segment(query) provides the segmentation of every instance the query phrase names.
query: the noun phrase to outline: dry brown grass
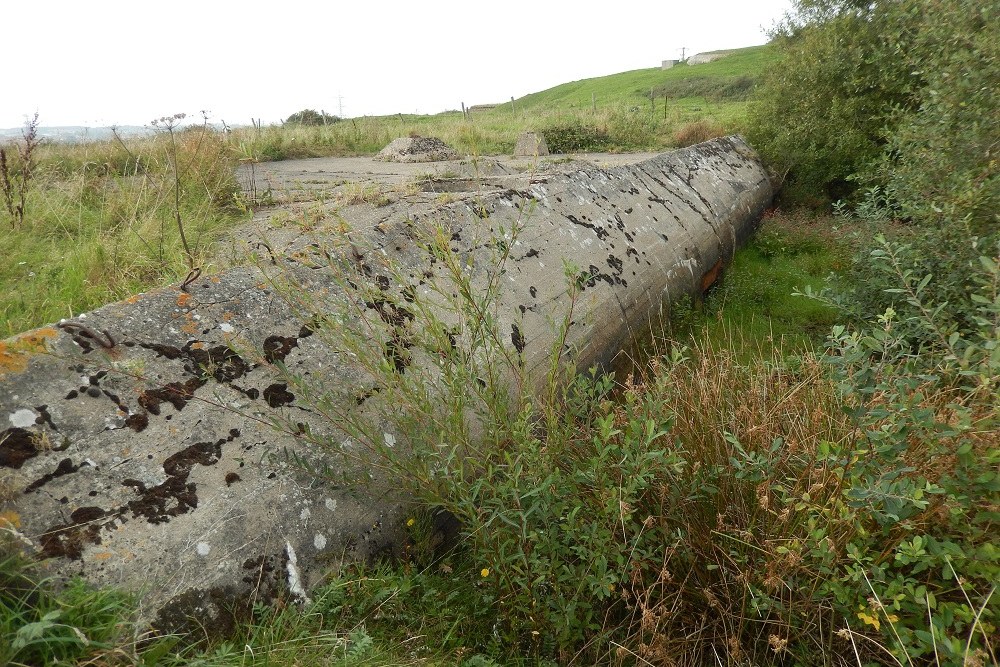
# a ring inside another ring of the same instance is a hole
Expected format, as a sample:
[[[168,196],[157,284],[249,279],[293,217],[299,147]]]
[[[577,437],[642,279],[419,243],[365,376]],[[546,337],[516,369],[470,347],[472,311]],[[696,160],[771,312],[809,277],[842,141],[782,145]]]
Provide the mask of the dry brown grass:
[[[698,120],[684,125],[675,131],[673,138],[674,144],[678,147],[686,147],[725,135],[725,130],[721,125],[709,120]]]
[[[810,540],[802,509],[788,499],[805,499],[811,510],[826,505],[832,514],[842,510],[841,482],[819,454],[823,442],[851,443],[858,436],[820,359],[812,354],[786,361],[778,348],[750,361],[741,360],[732,350],[747,348],[738,341],[714,343],[697,342],[684,363],[673,364],[654,358],[643,380],[627,383],[624,393],[663,395],[663,420],[670,420],[674,446],[685,453],[689,489],[662,488],[662,515],[649,518],[649,529],[678,537],[675,545],[665,544],[661,563],[634,563],[630,586],[621,593],[638,634],[634,646],[642,660],[655,664],[701,664],[714,661],[713,650],[735,661],[757,661],[769,655],[778,663],[786,646],[821,634],[815,626],[824,613],[811,598],[811,588],[795,588],[795,583],[815,580],[814,573],[807,572],[800,552]],[[751,587],[782,601],[786,609],[781,613],[752,611]],[[833,531],[827,538],[832,546],[848,538]],[[626,398],[617,409],[624,421],[629,402]],[[768,463],[739,467],[752,459]],[[687,498],[678,506],[678,494]]]

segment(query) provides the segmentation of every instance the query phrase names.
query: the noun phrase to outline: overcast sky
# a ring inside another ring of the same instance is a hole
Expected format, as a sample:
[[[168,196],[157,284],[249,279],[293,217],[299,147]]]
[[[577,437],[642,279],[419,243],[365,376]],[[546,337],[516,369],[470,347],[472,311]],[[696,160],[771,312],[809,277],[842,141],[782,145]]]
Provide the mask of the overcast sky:
[[[0,128],[18,126],[37,109],[42,125],[143,125],[157,117],[182,112],[197,116],[202,109],[230,124],[249,124],[251,117],[273,123],[305,107],[350,116],[405,112],[433,113],[466,105],[502,101],[569,81],[659,65],[662,60],[703,51],[763,44],[766,32],[790,6],[790,0],[555,0],[430,0],[402,2],[379,0],[327,1],[181,0],[157,2],[149,0],[2,0],[0,11],[5,62],[0,103]]]

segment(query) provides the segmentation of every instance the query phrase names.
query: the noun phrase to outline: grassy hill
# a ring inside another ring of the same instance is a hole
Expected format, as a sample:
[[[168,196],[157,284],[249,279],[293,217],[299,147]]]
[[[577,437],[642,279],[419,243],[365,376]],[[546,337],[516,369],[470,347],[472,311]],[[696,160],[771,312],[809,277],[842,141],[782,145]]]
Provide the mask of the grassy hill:
[[[732,50],[729,55],[713,62],[696,65],[678,64],[667,70],[653,68],[637,70],[565,83],[546,90],[527,95],[515,101],[515,106],[527,110],[562,108],[590,108],[595,97],[599,106],[614,104],[636,105],[643,103],[648,105],[650,90],[654,90],[656,96],[682,100],[686,97],[711,97],[724,91],[729,86],[741,79],[755,80],[776,58],[774,50],[768,45]],[[731,99],[745,99],[745,92],[742,96],[730,95]]]

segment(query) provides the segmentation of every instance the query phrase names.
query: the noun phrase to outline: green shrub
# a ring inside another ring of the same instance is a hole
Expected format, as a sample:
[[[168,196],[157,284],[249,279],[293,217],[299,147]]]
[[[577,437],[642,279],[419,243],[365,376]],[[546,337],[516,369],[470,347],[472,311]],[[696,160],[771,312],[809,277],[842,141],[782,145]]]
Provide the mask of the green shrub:
[[[318,112],[312,109],[304,109],[289,116],[285,121],[287,124],[313,126],[324,126],[342,121],[339,117],[322,112]]]
[[[784,60],[765,75],[752,103],[747,133],[750,140],[786,180],[786,197],[801,202],[823,204],[851,196],[860,187],[889,186],[906,216],[932,221],[935,212],[957,221],[971,216],[973,223],[995,225],[999,191],[994,147],[998,138],[998,106],[994,101],[1000,52],[994,37],[1000,29],[1000,15],[992,4],[968,0],[883,0],[860,4],[850,0],[797,0],[794,13],[774,38]]]
[[[607,129],[587,124],[578,118],[567,118],[558,120],[542,128],[541,132],[550,151],[554,153],[566,153],[586,151],[605,151],[613,144]]]

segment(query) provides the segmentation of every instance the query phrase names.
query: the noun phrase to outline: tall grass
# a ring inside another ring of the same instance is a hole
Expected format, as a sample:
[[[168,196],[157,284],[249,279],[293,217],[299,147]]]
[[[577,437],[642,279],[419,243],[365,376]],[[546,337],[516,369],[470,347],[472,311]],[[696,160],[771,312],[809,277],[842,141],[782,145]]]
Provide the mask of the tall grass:
[[[44,144],[35,151],[36,163],[22,225],[0,227],[0,247],[4,248],[0,276],[0,335],[9,335],[125,297],[166,281],[183,278],[189,269],[189,260],[207,263],[213,242],[242,215],[237,206],[239,194],[234,172],[236,160],[226,137],[206,127],[197,127],[168,136],[78,144]],[[187,236],[192,253],[189,259],[181,239],[182,228]]]

